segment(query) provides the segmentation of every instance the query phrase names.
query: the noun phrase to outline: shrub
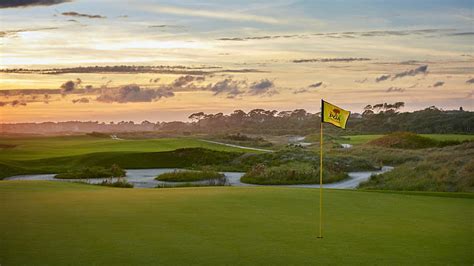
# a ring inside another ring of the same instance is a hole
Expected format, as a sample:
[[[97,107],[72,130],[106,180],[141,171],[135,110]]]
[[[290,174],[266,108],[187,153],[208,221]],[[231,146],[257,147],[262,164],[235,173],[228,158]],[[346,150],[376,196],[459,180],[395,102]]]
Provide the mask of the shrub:
[[[154,179],[161,181],[182,182],[189,182],[194,181],[209,180],[223,178],[224,176],[223,174],[210,170],[205,169],[207,170],[199,171],[188,171],[190,170],[182,171],[183,170],[177,171],[175,170],[174,172],[166,173],[161,174]]]
[[[126,171],[122,169],[117,165],[113,164],[110,168],[106,168],[97,166],[84,168],[73,170],[63,173],[58,174],[53,178],[64,179],[79,179],[102,178],[109,178],[116,177],[120,178],[126,176]]]
[[[108,180],[104,180],[104,181],[98,184],[98,185],[105,186],[113,187],[128,188],[133,188],[134,186],[133,184],[126,182],[128,181],[123,180],[119,180],[115,182],[111,182]]]
[[[319,183],[319,167],[314,167],[310,164],[298,163],[287,164],[278,166],[268,167],[262,164],[257,164],[241,178],[241,181],[245,183],[268,185],[300,184],[312,184]],[[325,169],[323,173],[323,183],[331,183],[343,180],[348,177],[347,173],[333,170]]]
[[[169,188],[188,187],[199,187],[218,186],[226,186],[230,185],[228,182],[227,178],[223,177],[220,177],[222,178],[207,180],[206,182],[200,183],[193,183],[189,182],[183,183],[174,184],[164,183],[159,184],[154,188]]]

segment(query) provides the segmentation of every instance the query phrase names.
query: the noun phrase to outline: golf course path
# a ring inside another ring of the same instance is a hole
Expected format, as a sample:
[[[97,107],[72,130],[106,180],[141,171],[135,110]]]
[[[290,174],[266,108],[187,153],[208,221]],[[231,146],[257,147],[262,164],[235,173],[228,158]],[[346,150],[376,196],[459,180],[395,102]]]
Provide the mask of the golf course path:
[[[243,149],[252,150],[266,152],[275,152],[272,150],[257,148],[243,146],[231,144],[219,142],[208,140],[200,139],[200,141],[201,141],[214,144],[222,145],[230,147],[238,148]]]

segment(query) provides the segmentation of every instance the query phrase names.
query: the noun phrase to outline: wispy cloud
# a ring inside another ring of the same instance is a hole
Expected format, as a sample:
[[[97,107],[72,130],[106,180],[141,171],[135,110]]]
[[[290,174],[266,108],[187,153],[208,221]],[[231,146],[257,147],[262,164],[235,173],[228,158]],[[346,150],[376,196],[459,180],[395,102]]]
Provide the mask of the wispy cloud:
[[[385,81],[385,80],[389,79],[391,75],[382,75],[378,77],[374,80],[377,82]]]
[[[100,19],[104,19],[107,17],[100,15],[93,15],[81,13],[76,12],[72,11],[68,12],[66,12],[60,13],[64,16],[79,17],[83,17],[92,19],[96,19],[96,18]]]
[[[232,12],[228,11],[218,10],[210,10],[191,8],[186,8],[170,6],[160,6],[152,5],[145,8],[146,11],[150,11],[158,13],[172,14],[175,15],[184,16],[201,17],[206,18],[223,20],[240,21],[250,21],[268,24],[281,24],[286,23],[286,21],[277,19],[272,17],[256,15],[245,13]]]
[[[42,31],[60,29],[57,27],[43,27],[39,28],[30,28],[20,29],[14,30],[0,31],[0,37],[11,37],[15,36],[19,33],[25,32],[29,32]]]
[[[254,82],[251,84],[248,91],[250,95],[263,95],[265,94],[272,95],[276,93],[275,86],[274,82],[268,79],[262,79],[262,80]]]
[[[0,8],[22,8],[36,6],[47,6],[59,4],[67,2],[71,2],[71,0],[2,0],[0,3]]]
[[[294,38],[307,38],[314,37],[312,38],[323,37],[341,39],[347,38],[350,39],[365,37],[374,37],[397,36],[407,36],[412,35],[423,36],[428,37],[434,34],[444,34],[449,36],[464,35],[472,35],[472,32],[449,33],[457,30],[453,29],[419,29],[417,30],[385,30],[377,31],[345,32],[329,32],[317,33],[295,34],[269,35],[256,36],[234,37],[225,37],[219,38],[216,40],[227,41],[236,41],[259,40],[285,39]]]
[[[111,103],[144,102],[151,102],[160,99],[164,97],[173,97],[174,93],[170,90],[166,89],[145,89],[140,87],[140,86],[133,84],[123,86],[118,89],[103,89],[100,95],[95,99],[100,102]]]
[[[404,88],[396,87],[389,87],[386,91],[387,93],[394,92],[404,92],[405,90]]]
[[[428,69],[428,65],[424,65],[417,68],[413,69],[398,73],[393,76],[392,81],[393,79],[402,78],[408,76],[414,76],[420,74],[426,74]]]
[[[313,84],[312,84],[307,87],[311,88],[317,88],[323,85],[323,82],[318,82]]]
[[[390,78],[393,80],[395,79],[407,77],[405,76],[415,76],[420,74],[424,74],[428,73],[428,65],[423,65],[413,69],[397,73],[393,75],[388,74],[379,76],[374,80],[377,82],[379,82],[387,80]]]
[[[366,58],[312,58],[310,59],[302,59],[292,60],[293,63],[303,63],[322,62],[344,62],[363,61],[369,61],[372,59]]]
[[[439,87],[444,85],[446,83],[442,81],[439,81],[437,82],[432,86],[435,87]]]

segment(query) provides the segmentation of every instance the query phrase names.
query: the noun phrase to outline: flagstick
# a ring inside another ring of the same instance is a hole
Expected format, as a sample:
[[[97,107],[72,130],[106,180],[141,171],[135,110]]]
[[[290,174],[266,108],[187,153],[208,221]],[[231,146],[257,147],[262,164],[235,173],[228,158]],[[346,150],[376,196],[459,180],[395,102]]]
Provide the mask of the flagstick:
[[[323,173],[323,123],[321,120],[320,131],[320,204],[319,208],[320,214],[319,212],[320,219],[319,234],[318,238],[323,238],[322,233],[322,193]],[[321,115],[324,115],[322,112]]]

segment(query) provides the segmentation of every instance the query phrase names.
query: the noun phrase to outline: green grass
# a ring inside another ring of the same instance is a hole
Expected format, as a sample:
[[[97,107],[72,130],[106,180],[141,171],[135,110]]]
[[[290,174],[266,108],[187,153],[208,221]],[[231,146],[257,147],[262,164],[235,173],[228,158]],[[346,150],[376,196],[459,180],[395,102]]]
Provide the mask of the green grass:
[[[191,138],[166,138],[154,139],[132,140],[117,140],[87,136],[69,136],[47,137],[23,137],[25,138],[3,137],[0,138],[0,144],[17,145],[16,147],[10,148],[0,148],[0,160],[28,160],[79,155],[101,152],[151,152],[170,151],[182,148],[203,148],[220,151],[243,152],[244,150],[227,146],[205,142]]]
[[[226,163],[247,150],[209,143],[191,138],[168,138],[133,140],[115,140],[84,135],[79,136],[35,137],[0,137],[0,179],[11,175],[43,173],[59,173],[86,167],[95,166],[109,167],[113,164],[118,164],[125,168],[185,167],[189,167],[219,163]],[[259,153],[257,150],[251,153]]]
[[[472,199],[350,191],[324,190],[324,239],[317,239],[318,190],[312,189],[261,187],[239,188],[227,187],[159,189],[122,189],[58,182],[30,181],[1,181],[0,186],[0,228],[0,265],[260,265],[472,265],[474,258],[472,251],[473,227]]]
[[[419,135],[433,139],[439,141],[466,141],[464,140],[474,141],[474,135],[452,134],[419,134]],[[370,141],[381,137],[385,135],[379,135],[375,134],[377,135],[361,135],[343,136],[342,139],[337,139],[335,140],[339,143],[345,143],[355,145],[364,144]]]

